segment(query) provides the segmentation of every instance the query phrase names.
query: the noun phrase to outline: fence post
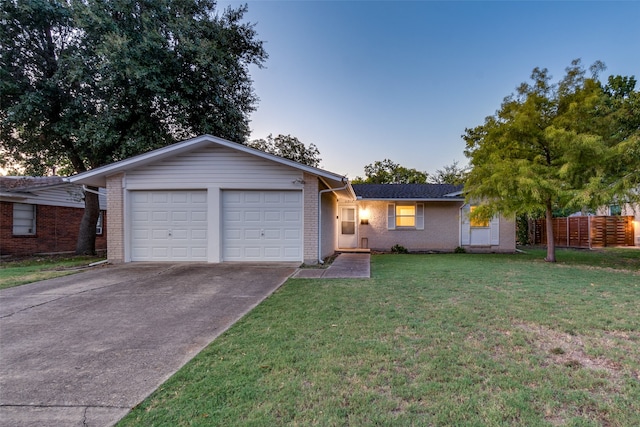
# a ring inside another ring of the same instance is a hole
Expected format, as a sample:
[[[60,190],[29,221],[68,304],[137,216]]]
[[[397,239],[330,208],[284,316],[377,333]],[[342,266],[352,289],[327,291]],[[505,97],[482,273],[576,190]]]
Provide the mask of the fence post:
[[[592,216],[588,215],[588,243],[589,249],[592,249],[592,244],[591,246],[592,241],[592,237],[591,222],[591,217]]]

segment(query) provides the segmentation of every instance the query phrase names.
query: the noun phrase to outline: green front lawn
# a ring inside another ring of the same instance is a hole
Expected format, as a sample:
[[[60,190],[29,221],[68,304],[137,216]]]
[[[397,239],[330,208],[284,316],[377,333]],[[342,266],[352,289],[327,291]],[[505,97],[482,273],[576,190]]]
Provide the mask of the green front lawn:
[[[18,261],[4,261],[0,262],[0,289],[2,289],[38,281],[71,274],[80,271],[78,268],[103,259],[98,257],[80,256],[68,256],[64,257],[36,257]]]
[[[608,252],[559,253],[557,266],[542,262],[538,253],[511,255],[372,255],[372,280],[330,280],[292,279],[196,357],[125,418],[120,425],[226,425],[347,425],[600,426],[640,426],[640,283],[638,251],[628,255],[633,260],[611,266],[601,260]]]

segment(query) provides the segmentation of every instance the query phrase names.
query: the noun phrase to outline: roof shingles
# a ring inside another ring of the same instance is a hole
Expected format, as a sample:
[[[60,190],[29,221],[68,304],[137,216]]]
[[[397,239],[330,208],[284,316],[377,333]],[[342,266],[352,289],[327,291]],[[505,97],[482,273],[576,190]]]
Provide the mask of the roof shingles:
[[[462,191],[464,185],[436,184],[352,184],[354,191],[358,198],[365,199],[382,200],[386,199],[429,200],[437,199],[448,200],[458,200],[463,198],[460,192]]]
[[[65,183],[64,178],[59,176],[40,176],[36,177],[28,176],[2,176],[0,179],[0,190],[9,192],[13,191],[18,192],[24,192],[43,187],[62,184]]]

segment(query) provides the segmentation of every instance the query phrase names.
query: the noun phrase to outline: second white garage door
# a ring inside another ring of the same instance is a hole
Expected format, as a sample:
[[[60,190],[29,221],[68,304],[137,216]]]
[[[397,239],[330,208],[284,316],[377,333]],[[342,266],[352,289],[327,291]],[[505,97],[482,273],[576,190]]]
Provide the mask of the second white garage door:
[[[303,240],[302,236],[303,216],[302,191],[245,191],[227,190],[222,192],[222,220],[223,228],[222,255],[224,261],[303,261]]]

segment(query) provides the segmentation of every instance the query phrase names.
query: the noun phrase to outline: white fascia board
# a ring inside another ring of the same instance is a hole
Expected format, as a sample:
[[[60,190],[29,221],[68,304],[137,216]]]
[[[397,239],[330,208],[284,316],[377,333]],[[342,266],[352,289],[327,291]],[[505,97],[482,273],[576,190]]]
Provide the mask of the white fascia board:
[[[451,197],[445,198],[366,198],[359,196],[357,198],[358,201],[372,201],[395,202],[403,202],[401,201],[408,202],[457,202],[464,201],[464,198],[455,198]]]
[[[190,151],[201,146],[205,146],[212,143],[224,147],[247,153],[253,155],[301,170],[305,172],[339,182],[343,182],[346,178],[344,176],[306,165],[261,151],[247,146],[210,135],[206,134],[181,142],[177,143],[117,162],[88,171],[68,178],[69,182],[101,187],[106,186],[106,177],[121,172],[174,156],[181,153]]]
[[[28,198],[28,195],[24,194],[25,193],[5,192],[0,192],[0,201],[7,201],[11,202],[16,201],[20,201],[24,200]]]

